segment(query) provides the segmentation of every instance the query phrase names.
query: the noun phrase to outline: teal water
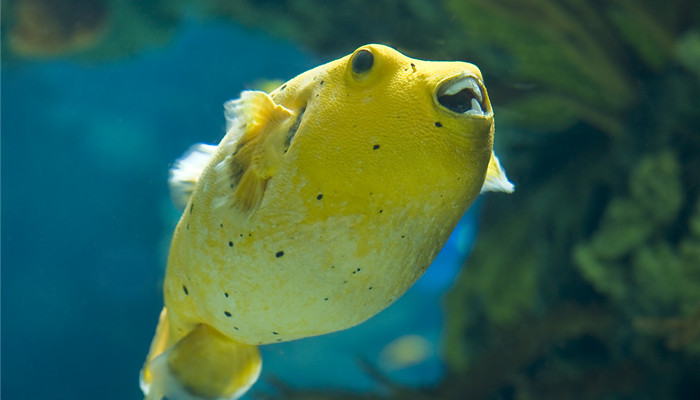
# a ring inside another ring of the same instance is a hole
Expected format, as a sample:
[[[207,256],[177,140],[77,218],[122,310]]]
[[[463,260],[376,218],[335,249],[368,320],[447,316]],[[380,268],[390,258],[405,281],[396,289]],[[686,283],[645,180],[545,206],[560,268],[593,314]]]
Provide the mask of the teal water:
[[[148,348],[162,304],[161,285],[169,237],[178,215],[168,198],[166,183],[168,165],[193,142],[217,143],[225,131],[221,104],[260,78],[287,79],[322,62],[292,45],[227,24],[189,22],[168,45],[110,62],[80,62],[65,60],[16,62],[2,66],[2,399],[139,399],[138,373]],[[358,328],[326,336],[263,348],[264,372],[256,390],[265,390],[268,376],[280,377],[292,386],[367,389],[376,385],[357,365],[361,358],[377,363],[378,355],[389,342],[404,334],[418,334],[428,339],[438,353],[442,318],[439,297],[451,284],[476,229],[469,215],[428,273],[409,293],[388,310]],[[418,366],[386,372],[397,380],[418,384],[438,381],[444,369],[435,353]]]

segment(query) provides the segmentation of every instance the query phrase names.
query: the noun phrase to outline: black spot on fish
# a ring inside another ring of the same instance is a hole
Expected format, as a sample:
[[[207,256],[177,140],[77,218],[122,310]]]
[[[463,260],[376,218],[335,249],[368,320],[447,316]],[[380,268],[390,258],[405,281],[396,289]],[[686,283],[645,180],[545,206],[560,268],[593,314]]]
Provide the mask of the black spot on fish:
[[[226,292],[224,292],[225,297],[228,298],[229,296],[230,295]]]
[[[323,198],[323,194],[319,194],[316,198],[318,199],[316,200],[321,200]]]
[[[182,287],[185,294],[186,295],[190,294],[189,293],[187,288],[184,284]]]
[[[380,148],[380,145],[376,144],[373,146],[373,150],[376,150]]]
[[[324,80],[321,80],[320,83],[320,85],[323,85],[324,84]]]
[[[381,208],[379,211],[380,214],[384,212],[383,211]]]
[[[232,315],[230,312],[226,311],[224,311],[224,313],[226,316],[227,317],[231,317]]]
[[[372,290],[372,286],[371,286],[367,288],[369,289],[367,290]]]
[[[280,91],[284,91],[282,90],[286,89],[287,85],[285,84],[280,87]]]
[[[273,331],[272,333],[273,335],[277,335],[280,333]]]
[[[435,126],[439,128],[443,126],[441,122],[437,121],[435,122]]]
[[[238,235],[242,238],[243,236],[242,232],[241,234]]]
[[[280,342],[283,340],[281,339],[276,339],[276,342]]]
[[[235,330],[239,330],[239,328],[235,326],[234,327]]]
[[[283,256],[284,255],[284,251],[278,251],[275,255],[275,257],[279,258]]]
[[[220,228],[223,228],[223,223],[220,223]]]
[[[416,72],[417,70],[417,69],[414,63],[410,63],[410,65],[412,69],[413,72]]]
[[[401,238],[405,238],[405,235],[401,235]]]
[[[228,242],[229,247],[233,247],[233,242],[231,241]]]
[[[327,297],[323,299],[325,300],[323,301],[328,301],[328,297]]]
[[[193,213],[194,203],[191,203],[189,213],[191,214]]]
[[[189,221],[186,226],[186,229],[189,230],[190,228],[190,226]]]

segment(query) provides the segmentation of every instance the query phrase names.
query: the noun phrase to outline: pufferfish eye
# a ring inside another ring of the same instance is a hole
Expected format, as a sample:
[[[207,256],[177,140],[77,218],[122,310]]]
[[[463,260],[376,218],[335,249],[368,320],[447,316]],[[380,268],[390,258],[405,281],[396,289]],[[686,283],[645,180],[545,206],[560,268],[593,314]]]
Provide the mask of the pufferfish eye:
[[[372,68],[374,60],[373,54],[369,50],[363,49],[357,52],[354,56],[352,60],[352,71],[356,74],[361,74],[367,72]]]

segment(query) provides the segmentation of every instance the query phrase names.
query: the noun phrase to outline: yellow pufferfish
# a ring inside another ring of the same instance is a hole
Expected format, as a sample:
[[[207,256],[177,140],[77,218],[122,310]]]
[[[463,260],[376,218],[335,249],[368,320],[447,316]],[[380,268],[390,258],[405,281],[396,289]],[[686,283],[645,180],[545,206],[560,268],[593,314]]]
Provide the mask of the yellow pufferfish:
[[[344,330],[368,319],[399,298],[428,267],[469,205],[485,190],[512,192],[512,187],[492,150],[494,127],[493,111],[479,69],[470,63],[425,61],[409,58],[389,47],[373,43],[359,48],[351,54],[303,73],[269,93],[245,90],[238,99],[224,103],[228,130],[218,146],[196,145],[171,169],[171,191],[185,209],[172,239],[164,284],[164,307],[140,378],[145,399],[235,399],[243,395],[258,378],[262,364],[257,346]]]

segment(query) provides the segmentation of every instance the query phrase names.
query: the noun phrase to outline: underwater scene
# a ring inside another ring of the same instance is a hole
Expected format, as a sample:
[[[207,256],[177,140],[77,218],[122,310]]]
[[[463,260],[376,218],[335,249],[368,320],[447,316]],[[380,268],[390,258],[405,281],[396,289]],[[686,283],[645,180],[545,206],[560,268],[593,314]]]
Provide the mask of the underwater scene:
[[[315,0],[1,0],[1,275],[0,396],[4,399],[266,399],[271,400],[374,399],[700,399],[700,2],[637,0],[353,0],[342,2]]]

